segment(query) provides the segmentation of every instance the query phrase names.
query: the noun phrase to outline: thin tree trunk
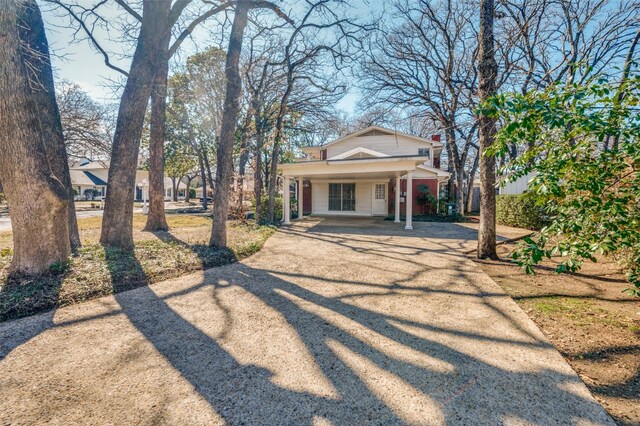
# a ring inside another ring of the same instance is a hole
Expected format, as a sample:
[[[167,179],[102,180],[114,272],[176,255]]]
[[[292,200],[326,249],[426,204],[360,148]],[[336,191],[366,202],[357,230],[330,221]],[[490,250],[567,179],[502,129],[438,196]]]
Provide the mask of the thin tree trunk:
[[[18,6],[16,0],[5,0],[0,8],[0,153],[0,176],[11,213],[14,246],[11,273],[38,274],[46,272],[52,263],[66,260],[71,253],[69,232],[67,192],[62,183],[51,172],[44,141],[47,135],[42,130],[38,108],[34,100],[23,55],[18,28]]]
[[[43,134],[43,139],[52,172],[63,185],[67,193],[67,203],[69,226],[69,235],[71,250],[75,251],[81,247],[81,243],[77,224],[74,199],[60,114],[55,94],[55,87],[49,52],[49,48],[40,11],[34,0],[24,0],[19,9],[19,35],[25,48],[23,52],[24,58],[29,64],[28,70],[31,74],[33,98],[39,111],[39,115]]]
[[[167,84],[168,76],[168,51],[162,55],[161,63],[156,72],[151,98],[150,139],[149,149],[150,153],[149,162],[149,212],[144,230],[152,232],[159,231],[167,231],[169,227],[166,220],[164,201],[165,190],[164,183],[164,153],[166,110]]]
[[[140,142],[145,114],[157,66],[160,62],[162,53],[162,44],[166,37],[168,16],[172,0],[143,0],[143,18],[136,48],[127,80],[121,99],[115,131],[108,179],[107,196],[105,204],[100,241],[103,245],[129,249],[133,249],[133,203],[135,188],[135,179]]]
[[[477,153],[473,163],[471,171],[469,175],[468,184],[468,190],[466,196],[465,203],[467,213],[468,212],[472,211],[472,205],[473,193],[474,189],[475,177],[479,164],[479,154]]]
[[[220,138],[217,153],[216,185],[214,193],[213,216],[213,223],[210,241],[210,246],[227,247],[227,222],[229,202],[229,188],[233,172],[233,161],[232,157],[238,113],[240,108],[241,84],[241,78],[239,68],[239,64],[244,32],[247,22],[248,9],[249,5],[243,2],[237,4],[230,35],[225,68],[226,84],[226,90]]]
[[[628,79],[633,61],[634,53],[636,47],[640,41],[640,30],[638,30],[635,35],[631,43],[626,57],[622,75],[617,93],[615,100],[615,105],[617,109],[623,100],[626,94],[625,85]],[[615,151],[617,151],[619,147],[619,135],[616,135],[613,140],[612,149]]]
[[[244,214],[244,181],[246,170],[246,166],[248,162],[249,158],[249,152],[247,148],[248,138],[248,129],[250,122],[250,118],[245,120],[244,130],[241,138],[240,151],[239,161],[238,168],[238,211]],[[246,117],[250,117],[249,113]]]
[[[202,147],[202,152],[207,181],[211,189],[214,190],[216,185],[216,182],[214,181],[211,167],[208,154],[206,148],[207,147]]]
[[[256,150],[255,154],[256,158],[254,192],[256,206],[255,219],[258,222],[262,222],[262,208],[263,210],[262,201],[263,178],[262,167],[262,148],[263,140],[262,131],[256,123]]]
[[[202,157],[202,153],[198,149],[198,159],[202,184],[202,204],[203,210],[207,210],[207,204],[208,206],[207,197],[207,182],[205,169],[204,162]]]
[[[486,151],[494,142],[496,130],[496,119],[481,114],[478,119],[479,125],[480,183],[480,221],[479,225],[477,257],[482,259],[486,258],[497,259],[496,244],[496,234],[495,157],[486,155]],[[479,54],[478,75],[479,99],[481,103],[495,94],[496,88],[497,64],[495,59],[493,25],[495,5],[493,0],[480,0]]]
[[[187,176],[187,181],[185,193],[185,203],[189,203],[190,201],[190,193],[191,183],[193,179],[193,177],[191,176]]]

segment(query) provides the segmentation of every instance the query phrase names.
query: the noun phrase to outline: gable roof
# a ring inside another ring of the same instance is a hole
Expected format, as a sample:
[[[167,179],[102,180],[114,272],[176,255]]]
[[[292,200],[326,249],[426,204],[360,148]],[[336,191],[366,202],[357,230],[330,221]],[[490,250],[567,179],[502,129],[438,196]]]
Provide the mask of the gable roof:
[[[379,157],[377,158],[385,157],[389,157],[389,155],[377,151],[362,147],[357,147],[350,150],[337,155],[330,158],[327,160],[345,159],[349,157],[360,153],[369,155],[373,157]]]
[[[336,144],[345,140],[353,137],[364,136],[369,133],[373,135],[396,135],[401,136],[415,140],[424,143],[431,144],[435,147],[441,147],[443,143],[435,141],[426,139],[412,135],[404,133],[389,129],[379,126],[372,125],[359,131],[349,134],[328,143],[321,147],[324,148],[331,145]]]
[[[107,184],[106,182],[91,172],[85,171],[82,172],[92,181],[94,185],[101,186],[106,186]]]

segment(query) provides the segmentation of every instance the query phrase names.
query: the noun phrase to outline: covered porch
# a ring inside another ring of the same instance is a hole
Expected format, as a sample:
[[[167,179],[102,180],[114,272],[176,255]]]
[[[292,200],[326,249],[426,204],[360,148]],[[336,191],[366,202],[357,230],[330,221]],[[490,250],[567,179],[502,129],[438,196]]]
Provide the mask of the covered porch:
[[[283,222],[288,225],[291,221],[291,199],[295,197],[298,220],[304,218],[303,211],[313,215],[343,217],[352,216],[365,217],[393,215],[395,223],[400,223],[401,212],[405,213],[405,229],[409,230],[413,229],[412,218],[416,204],[416,183],[421,182],[426,183],[435,198],[439,197],[439,186],[448,179],[448,173],[424,166],[424,156],[399,156],[398,157],[343,159],[301,162],[278,165],[283,179]]]

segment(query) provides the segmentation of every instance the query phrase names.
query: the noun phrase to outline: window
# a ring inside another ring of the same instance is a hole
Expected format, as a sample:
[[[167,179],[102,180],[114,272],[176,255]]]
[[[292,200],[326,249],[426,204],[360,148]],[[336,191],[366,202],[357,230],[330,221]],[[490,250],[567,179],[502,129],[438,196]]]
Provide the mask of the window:
[[[419,148],[418,151],[418,155],[421,156],[430,156],[430,149],[426,148]]]
[[[355,211],[355,183],[329,183],[329,211]]]
[[[382,200],[386,199],[385,193],[386,191],[385,190],[386,184],[376,184],[375,187],[375,199],[378,200]]]

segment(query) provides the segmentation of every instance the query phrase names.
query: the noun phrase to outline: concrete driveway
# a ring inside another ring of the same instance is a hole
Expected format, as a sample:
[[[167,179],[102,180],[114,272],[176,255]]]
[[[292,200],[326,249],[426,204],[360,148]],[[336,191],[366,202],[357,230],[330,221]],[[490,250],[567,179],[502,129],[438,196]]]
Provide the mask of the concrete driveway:
[[[573,371],[532,322],[500,288],[461,253],[473,246],[476,233],[472,225],[417,223],[413,232],[403,230],[403,225],[374,219],[348,220],[313,218],[302,221],[273,235],[260,253],[242,262],[33,317],[0,325],[0,424],[266,424],[470,424],[576,424],[614,424]],[[519,230],[500,229],[502,236],[516,236]]]

